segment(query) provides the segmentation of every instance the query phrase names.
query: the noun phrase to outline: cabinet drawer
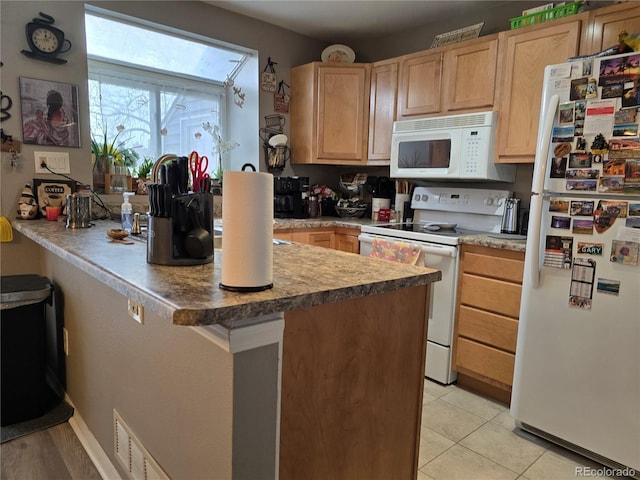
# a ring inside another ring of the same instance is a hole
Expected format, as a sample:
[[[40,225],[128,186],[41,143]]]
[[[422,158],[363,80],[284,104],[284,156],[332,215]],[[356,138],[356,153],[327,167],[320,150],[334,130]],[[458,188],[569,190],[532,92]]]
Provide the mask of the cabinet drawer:
[[[490,278],[481,277],[463,272],[460,293],[460,304],[479,308],[515,318],[519,317],[521,289],[520,285]]]
[[[463,268],[465,273],[470,273],[518,283],[522,283],[524,264],[523,259],[509,258],[505,258],[481,253],[469,252],[465,252],[463,260]]]
[[[499,382],[503,384],[511,386],[513,378],[515,355],[459,337],[457,341],[456,360],[456,366],[481,375]]]
[[[515,354],[518,324],[517,320],[462,305],[460,307],[458,321],[458,335],[505,350]]]

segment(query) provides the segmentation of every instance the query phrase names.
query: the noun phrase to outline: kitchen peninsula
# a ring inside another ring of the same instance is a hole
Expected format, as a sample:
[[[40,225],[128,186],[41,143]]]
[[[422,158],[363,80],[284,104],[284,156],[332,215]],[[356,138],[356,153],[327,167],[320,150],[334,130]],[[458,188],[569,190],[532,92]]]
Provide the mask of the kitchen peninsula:
[[[426,333],[430,283],[440,280],[440,272],[295,243],[274,246],[274,289],[245,295],[218,289],[223,252],[216,250],[214,264],[189,267],[172,267],[146,264],[146,241],[137,239],[132,246],[109,242],[105,232],[115,224],[100,220],[93,228],[69,230],[61,222],[40,221],[14,222],[14,228],[40,246],[42,273],[50,277],[61,297],[68,340],[66,363],[66,391],[89,435],[99,446],[93,457],[124,476],[123,455],[114,439],[115,418],[130,431],[146,467],[170,478],[236,479],[415,478],[417,471]],[[128,298],[144,308],[142,324],[128,316]]]

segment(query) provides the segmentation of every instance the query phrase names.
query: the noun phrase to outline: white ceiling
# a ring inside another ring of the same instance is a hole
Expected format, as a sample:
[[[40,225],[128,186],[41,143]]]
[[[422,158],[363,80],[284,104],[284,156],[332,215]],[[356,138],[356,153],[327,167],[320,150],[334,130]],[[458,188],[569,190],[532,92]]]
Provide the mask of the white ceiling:
[[[333,42],[340,40],[359,40],[377,36],[384,36],[400,31],[439,21],[443,21],[454,16],[462,18],[471,10],[475,11],[514,2],[479,0],[452,0],[446,1],[430,0],[246,0],[207,0],[208,3],[227,10],[254,18],[322,41]]]

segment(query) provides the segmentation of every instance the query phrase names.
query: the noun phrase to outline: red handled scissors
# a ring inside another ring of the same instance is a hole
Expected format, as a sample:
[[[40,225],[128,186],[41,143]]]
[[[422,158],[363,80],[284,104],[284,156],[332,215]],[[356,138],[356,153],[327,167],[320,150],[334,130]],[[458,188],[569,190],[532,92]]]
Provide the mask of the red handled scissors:
[[[189,167],[192,174],[192,190],[195,192],[203,191],[210,177],[207,171],[209,163],[207,156],[201,156],[195,151],[190,153],[189,162]]]

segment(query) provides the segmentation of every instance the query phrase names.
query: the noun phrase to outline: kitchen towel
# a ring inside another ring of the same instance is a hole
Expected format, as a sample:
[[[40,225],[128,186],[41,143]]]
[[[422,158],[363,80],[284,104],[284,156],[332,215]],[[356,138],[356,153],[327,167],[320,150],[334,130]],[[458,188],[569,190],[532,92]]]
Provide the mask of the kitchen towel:
[[[273,249],[273,175],[252,171],[229,171],[224,174],[222,209],[222,224],[223,228],[222,243],[221,278],[220,287],[228,290],[244,292],[261,291],[272,287]]]
[[[402,263],[413,265],[417,265],[421,254],[421,248],[419,245],[411,244],[406,242],[385,240],[374,238],[372,244],[372,248],[370,254],[371,257]]]

